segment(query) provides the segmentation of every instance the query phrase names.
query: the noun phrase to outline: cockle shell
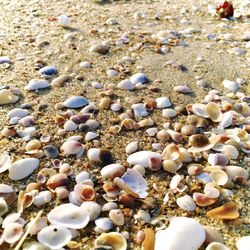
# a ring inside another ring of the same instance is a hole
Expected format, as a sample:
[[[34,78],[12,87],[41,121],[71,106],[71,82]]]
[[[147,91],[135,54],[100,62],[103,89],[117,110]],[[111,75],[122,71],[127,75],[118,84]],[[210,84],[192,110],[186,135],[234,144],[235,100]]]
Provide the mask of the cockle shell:
[[[0,90],[0,105],[8,104],[17,102],[19,98],[20,97],[16,96],[8,90],[4,89],[2,90]]]
[[[112,250],[126,250],[127,248],[127,243],[125,237],[121,234],[117,232],[112,232],[110,233],[103,233],[96,239],[95,244],[96,249],[101,248],[105,249],[105,246],[111,246],[112,248]]]
[[[63,105],[68,108],[78,108],[83,107],[89,104],[89,101],[85,98],[81,96],[72,96],[72,97],[68,99],[63,102]]]
[[[50,88],[51,86],[48,82],[44,80],[33,79],[29,81],[28,85],[26,85],[24,89],[26,90],[33,91],[41,89]]]
[[[161,230],[156,233],[155,244],[155,250],[167,250],[178,249],[193,250],[197,250],[202,245],[205,240],[205,231],[198,221],[194,219],[183,217],[174,217],[170,222],[170,224],[168,228],[164,230]]]
[[[127,171],[121,178],[117,177],[114,179],[114,183],[119,187],[129,194],[130,194],[135,197],[140,198],[146,198],[148,194],[146,191],[147,187],[147,182],[139,172],[133,169],[128,169]]]
[[[184,196],[177,198],[176,201],[177,205],[182,209],[186,211],[194,211],[196,209],[196,205],[194,201],[191,196],[187,195],[184,195]]]
[[[130,165],[137,165],[137,164],[141,165],[146,168],[149,167],[149,162],[151,158],[159,158],[157,159],[162,160],[162,156],[158,153],[150,151],[141,151],[134,153],[128,156],[127,161]]]
[[[39,167],[39,159],[33,158],[24,158],[26,159],[22,159],[15,162],[9,167],[9,178],[13,180],[20,180],[25,178],[31,174],[32,174],[33,171]]]
[[[89,213],[83,208],[77,206],[70,203],[65,203],[67,204],[60,205],[56,207],[52,210],[50,212],[48,215],[48,219],[50,223],[68,228],[79,229],[83,228],[89,223],[90,219]]]
[[[59,249],[66,245],[71,239],[72,237],[71,231],[68,229],[64,227],[57,225],[52,225],[44,228],[38,233],[37,238],[39,242],[48,247],[51,249]]]
[[[10,156],[8,155],[1,155],[0,158],[0,173],[2,173],[9,169],[10,165],[11,167],[11,163]]]

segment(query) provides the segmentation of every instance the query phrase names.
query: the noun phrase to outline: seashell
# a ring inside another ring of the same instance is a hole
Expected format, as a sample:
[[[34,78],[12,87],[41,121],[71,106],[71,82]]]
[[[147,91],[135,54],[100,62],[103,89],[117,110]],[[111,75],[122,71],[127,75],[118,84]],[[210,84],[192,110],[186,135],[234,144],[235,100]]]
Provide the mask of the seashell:
[[[110,109],[115,112],[119,112],[122,108],[121,103],[117,102],[118,103],[114,103],[110,105]]]
[[[89,222],[90,218],[90,216],[88,212],[83,208],[77,206],[70,203],[66,203],[56,207],[52,210],[50,212],[47,217],[50,223],[60,226],[70,228],[76,229],[80,229],[86,227]]]
[[[91,201],[95,200],[96,196],[96,192],[94,188],[92,186],[83,184],[76,184],[74,188],[74,190],[75,198],[80,202],[87,201]]]
[[[189,94],[193,92],[190,88],[184,85],[180,85],[175,87],[174,86],[174,91],[179,92],[177,93]]]
[[[206,250],[229,250],[229,248],[225,245],[223,243],[217,242],[211,242],[206,248]]]
[[[221,235],[215,228],[206,226],[207,227],[204,227],[206,234],[206,238],[205,243],[208,244],[212,242],[218,242],[223,243],[223,239]]]
[[[142,224],[149,223],[151,219],[151,218],[150,214],[146,211],[141,209],[139,209],[137,213],[134,215],[134,219],[141,222]]]
[[[122,194],[119,198],[119,200],[124,206],[129,207],[133,207],[135,203],[135,200],[132,195],[126,194]]]
[[[239,88],[239,84],[235,82],[228,80],[223,80],[222,84],[224,87],[225,88],[232,92],[237,92],[237,91]]]
[[[126,146],[125,150],[127,154],[131,154],[135,152],[136,150],[137,152],[138,146],[138,141],[134,141],[130,143]]]
[[[143,84],[148,82],[149,80],[147,76],[143,73],[137,73],[135,74],[130,77],[130,82],[131,80],[132,84],[136,85],[137,84]]]
[[[128,118],[124,119],[121,123],[121,127],[126,129],[127,130],[132,130],[136,129],[136,127],[137,123],[133,120],[131,118]]]
[[[60,15],[58,18],[59,25],[63,27],[69,27],[70,21],[69,17],[66,15]]]
[[[196,205],[194,201],[191,196],[187,195],[184,195],[184,196],[177,198],[176,201],[177,205],[182,209],[186,211],[194,211],[196,209]]]
[[[13,222],[13,223],[8,224],[4,229],[2,236],[3,240],[10,244],[12,244],[18,241],[21,237],[23,233],[23,228],[21,224]]]
[[[160,97],[155,100],[157,104],[157,108],[167,108],[173,105],[171,104],[173,103],[171,103],[169,98],[167,97]]]
[[[195,219],[183,217],[174,217],[170,222],[170,224],[168,228],[164,230],[160,230],[156,233],[155,240],[155,250],[161,250],[180,249],[191,250],[198,249],[202,245],[205,240],[205,231],[198,221],[195,220]],[[195,237],[192,236],[195,235]]]
[[[55,194],[58,200],[60,201],[68,198],[69,194],[69,191],[64,187],[60,187],[62,186],[55,188]]]
[[[59,156],[59,152],[55,146],[51,145],[46,145],[48,146],[43,147],[43,150],[47,158],[52,159],[50,158],[55,159]]]
[[[228,177],[226,173],[224,171],[220,170],[213,170],[210,174],[210,176],[214,183],[216,183],[216,184],[221,186],[225,185],[228,181]]]
[[[1,155],[0,158],[0,173],[2,173],[9,169],[11,165],[11,163],[10,156],[6,154],[7,155]]]
[[[20,180],[25,178],[31,174],[33,173],[33,171],[39,167],[39,160],[35,158],[24,158],[26,159],[22,159],[15,162],[9,167],[9,178],[12,180]]]
[[[35,250],[33,249],[40,250],[49,250],[51,249],[37,242],[31,241],[32,242],[27,242],[23,244],[23,250]]]
[[[190,136],[194,134],[195,134],[196,128],[195,126],[191,125],[183,125],[181,128],[181,134],[188,136]]]
[[[248,170],[238,166],[226,166],[226,168],[224,170],[226,173],[229,179],[229,180],[233,180],[236,176],[246,178],[244,179],[248,179],[249,175],[248,171],[246,171]]]
[[[149,159],[149,168],[154,171],[156,171],[160,169],[161,168],[161,164],[162,160],[156,157],[153,157]]]
[[[70,120],[69,120],[65,122],[63,128],[64,126],[65,131],[69,132],[74,131],[78,128],[77,124]]]
[[[7,113],[7,116],[9,119],[14,118],[16,117],[20,119],[21,118],[26,116],[29,115],[30,112],[28,111],[30,110],[18,108],[15,108],[13,109]]]
[[[207,216],[211,218],[222,219],[226,219],[231,220],[235,219],[239,217],[238,209],[238,205],[236,203],[232,202],[228,202],[219,207],[213,209],[207,212]]]
[[[212,198],[209,196],[205,194],[199,193],[195,193],[197,192],[193,193],[193,199],[198,206],[202,206],[203,207],[208,206],[216,202],[217,200],[217,198]]]
[[[105,203],[102,207],[102,211],[105,211],[103,212],[109,211],[113,209],[117,209],[118,207],[118,205],[114,202],[109,202]]]
[[[134,153],[128,156],[127,161],[130,165],[136,165],[138,164],[146,168],[149,167],[149,160],[152,158],[159,158],[157,159],[162,160],[162,156],[158,153],[157,153],[150,151],[141,151]]]
[[[250,236],[244,236],[239,239],[238,240],[236,243],[237,250],[247,250],[249,246],[250,240]]]
[[[51,86],[56,87],[62,87],[66,84],[65,83],[70,81],[70,76],[65,74],[66,75],[61,75],[58,77],[57,77],[54,79],[53,80],[51,83]]]
[[[44,66],[46,67],[42,67],[39,71],[40,74],[43,75],[52,75],[57,74],[58,71],[56,67],[54,66]]]
[[[35,91],[41,89],[50,88],[51,86],[48,82],[44,80],[33,79],[29,81],[28,85],[25,86],[24,89],[30,91]]]
[[[221,154],[217,154],[219,153],[215,154],[209,154],[208,157],[208,163],[214,166],[214,165],[218,165],[225,166],[228,164],[228,159],[225,155]]]
[[[167,145],[163,151],[162,154],[163,159],[166,160],[177,160],[180,156],[180,152],[178,146],[173,143],[172,143],[168,145]]]
[[[118,72],[116,70],[112,69],[108,69],[107,71],[107,75],[111,77],[113,77],[117,76]]]
[[[167,141],[171,138],[170,137],[167,131],[167,130],[163,129],[164,130],[161,130],[157,133],[156,138],[163,141]]]
[[[122,189],[127,193],[137,198],[146,198],[148,194],[146,191],[147,187],[147,183],[146,181],[141,174],[137,171],[132,169],[128,169],[124,175],[121,178],[117,177],[114,179],[114,183],[120,188]]]
[[[202,134],[196,134],[189,137],[189,144],[190,146],[199,147],[203,147],[207,145],[208,143],[209,145],[209,141],[206,135]]]
[[[218,198],[220,195],[220,191],[216,188],[215,187],[206,185],[204,189],[204,194],[210,198]]]
[[[63,102],[63,105],[68,108],[78,108],[83,107],[89,104],[89,101],[85,98],[81,96],[73,96]]]
[[[96,139],[99,135],[97,133],[91,132],[87,132],[86,136],[85,134],[85,139],[86,141],[90,141]]]
[[[102,233],[95,241],[95,249],[105,249],[110,246],[112,250],[126,250],[127,248],[127,243],[125,237],[121,234],[117,232],[111,232],[109,233]]]
[[[156,127],[152,127],[154,128],[150,128],[146,130],[146,132],[149,136],[154,137],[158,131],[158,128]]]
[[[233,111],[227,111],[229,112],[225,112],[223,115],[223,117],[219,124],[219,128],[223,129],[228,127],[231,126],[233,119],[233,115],[234,117]]]
[[[86,114],[75,115],[71,116],[70,119],[72,121],[77,124],[85,123],[85,122],[91,118],[91,114],[85,113]]]
[[[18,101],[19,99],[19,97],[15,95],[10,91],[6,89],[2,89],[1,91],[0,89],[0,105],[2,105],[14,103]]]
[[[206,111],[208,115],[209,118],[214,122],[220,122],[222,120],[223,116],[223,115],[217,103],[211,102],[206,105]]]
[[[25,228],[27,232],[28,229],[29,230],[29,234],[32,235],[36,235],[44,228],[48,226],[47,223],[47,219],[46,217],[43,217],[39,218],[39,219],[35,221],[35,219],[31,219],[31,220],[26,226]]]
[[[84,171],[81,172],[77,175],[75,179],[77,184],[79,184],[90,178],[90,176],[88,172]]]
[[[72,237],[71,231],[68,229],[64,227],[57,225],[51,225],[44,228],[38,233],[37,238],[40,243],[50,248],[51,249],[59,249],[69,243]]]
[[[113,224],[111,220],[111,219],[103,217],[101,217],[99,218],[94,221],[96,226],[103,231],[107,231],[113,228]]]
[[[167,129],[167,131],[173,141],[179,143],[177,142],[181,142],[183,139],[183,135],[180,133],[170,129]]]
[[[101,212],[101,206],[95,202],[93,201],[86,201],[81,204],[81,208],[83,211],[88,213],[89,215],[89,221],[93,221],[97,219],[99,216]]]
[[[181,176],[177,174],[171,179],[170,184],[170,189],[176,189],[180,183],[182,179],[182,176]]]
[[[89,49],[89,52],[93,53],[97,53],[103,55],[107,54],[109,51],[109,46],[102,44],[94,44],[96,45],[92,45]]]
[[[154,121],[150,118],[148,118],[146,119],[141,120],[137,123],[139,124],[135,124],[134,129],[136,129],[136,130],[140,128],[149,127],[154,125]]]
[[[143,103],[136,103],[138,104],[134,104],[130,107],[133,109],[135,116],[142,117],[147,116],[148,114],[148,113]]]
[[[38,194],[34,196],[33,203],[35,206],[40,207],[50,202],[52,198],[51,192],[46,190],[47,191],[42,191],[38,193]]]
[[[63,151],[65,155],[74,155],[74,154],[78,156],[82,155],[83,154],[85,150],[85,146],[82,144],[76,141],[66,141],[66,143],[65,141],[61,147],[62,152]]]
[[[194,114],[204,118],[208,118],[209,116],[207,112],[207,106],[204,104],[196,103],[192,105],[192,111]]]
[[[170,160],[164,160],[162,164],[163,168],[166,172],[174,173],[182,167],[182,163],[178,161]]]
[[[172,118],[176,116],[177,114],[177,112],[173,109],[164,109],[162,112],[163,117],[168,118]]]
[[[8,56],[0,56],[0,64],[5,64],[6,63],[10,64],[12,62]]]
[[[116,226],[120,226],[124,225],[124,215],[121,209],[112,209],[111,211],[110,209],[109,216],[109,217]]]
[[[35,139],[30,141],[26,144],[25,149],[27,151],[40,149],[41,145],[41,142],[38,140]]]
[[[117,88],[124,90],[132,90],[136,87],[135,86],[129,79],[124,79],[126,80],[122,80],[119,84],[118,82]]]
[[[29,127],[34,126],[36,122],[35,123],[35,118],[32,116],[26,116],[22,118],[18,121],[18,125],[19,124],[25,127]]]
[[[118,164],[112,164],[108,165],[101,169],[101,175],[104,179],[105,178],[112,180],[116,177],[119,177],[123,175],[125,171],[125,169],[122,165]]]
[[[31,193],[26,192],[28,193],[23,192],[25,191],[20,191],[18,196],[17,209],[18,213],[22,213],[24,209],[32,205],[34,199],[34,195]]]
[[[8,212],[8,206],[4,198],[0,197],[0,216],[1,216]]]
[[[144,233],[143,237],[144,239],[142,241],[142,250],[154,250],[155,240],[155,233],[153,229],[149,228],[144,228],[142,232]]]
[[[55,189],[60,186],[68,186],[69,184],[69,179],[68,179],[66,174],[61,173],[57,173],[59,174],[52,175],[48,180],[46,184],[47,187],[54,190]]]
[[[233,146],[231,145],[225,145],[222,149],[222,153],[227,156],[229,160],[234,159],[234,160],[238,158],[239,154],[238,150]]]

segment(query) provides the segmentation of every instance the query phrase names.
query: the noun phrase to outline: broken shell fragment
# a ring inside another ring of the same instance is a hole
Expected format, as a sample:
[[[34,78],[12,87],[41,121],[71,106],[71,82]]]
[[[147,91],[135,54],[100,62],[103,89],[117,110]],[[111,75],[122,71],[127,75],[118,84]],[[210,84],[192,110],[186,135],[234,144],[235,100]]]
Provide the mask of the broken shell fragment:
[[[127,248],[127,243],[125,237],[121,234],[117,232],[113,232],[109,233],[103,233],[96,239],[95,244],[95,249],[106,249],[106,247],[111,246],[111,249],[114,250],[126,250]]]
[[[76,229],[80,229],[85,227],[89,222],[90,218],[89,213],[83,208],[77,206],[70,203],[65,203],[67,204],[60,205],[56,207],[52,210],[50,212],[48,215],[48,219],[50,223],[64,227]]]
[[[58,225],[52,225],[42,229],[38,234],[37,237],[38,241],[44,245],[52,249],[59,249],[66,245],[71,239],[72,237],[72,235],[69,229],[66,228]]]
[[[155,242],[155,233],[153,229],[151,228],[145,228],[144,230],[143,228],[144,236],[144,240],[142,242],[142,250],[154,250]]]
[[[212,218],[221,219],[226,219],[230,220],[237,219],[239,216],[238,210],[238,206],[236,203],[232,202],[228,202],[219,207],[213,209],[207,212],[207,216]]]
[[[8,155],[1,155],[0,158],[0,173],[2,173],[9,169],[10,165],[11,167],[11,163],[10,156]]]

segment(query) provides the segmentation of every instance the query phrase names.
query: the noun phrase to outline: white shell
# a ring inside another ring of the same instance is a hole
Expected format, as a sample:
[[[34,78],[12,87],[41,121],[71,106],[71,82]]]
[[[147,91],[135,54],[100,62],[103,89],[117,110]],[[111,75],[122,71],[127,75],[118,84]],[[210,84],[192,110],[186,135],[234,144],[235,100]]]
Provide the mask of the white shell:
[[[11,119],[11,118],[15,118],[16,117],[21,118],[26,116],[29,115],[30,111],[29,113],[29,110],[17,108],[16,108],[12,109],[12,110],[8,112],[7,117]]]
[[[122,80],[117,86],[117,88],[124,90],[133,90],[135,87],[133,83],[128,79],[124,79],[126,80]]]
[[[135,85],[139,83],[143,83],[141,84],[148,82],[148,80],[147,76],[143,73],[137,73],[135,74],[130,77],[130,81]]]
[[[10,166],[9,171],[9,178],[13,180],[20,180],[25,178],[31,174],[32,174],[33,171],[39,167],[39,160],[35,158],[26,158],[17,161]]]
[[[81,204],[81,207],[83,211],[88,213],[89,215],[89,220],[91,221],[95,221],[93,220],[97,219],[101,212],[101,206],[95,202],[93,201],[86,201]]]
[[[228,127],[232,124],[233,116],[233,112],[231,111],[229,111],[225,113],[224,112],[223,117],[219,125],[219,128],[223,129]]]
[[[228,80],[224,80],[222,83],[225,88],[233,92],[236,92],[239,88],[239,87],[238,83]]]
[[[174,91],[185,94],[188,94],[193,92],[190,88],[184,85],[181,85],[174,87]]]
[[[194,250],[198,250],[205,240],[205,231],[198,221],[194,219],[183,217],[176,217],[171,220],[168,228],[164,230],[161,230],[156,233],[155,244],[155,250],[171,250],[176,249]]]
[[[99,218],[95,220],[95,224],[96,226],[104,231],[107,231],[113,228],[113,224],[111,220],[111,219],[103,217]]]
[[[87,61],[83,61],[85,62],[81,62],[80,65],[81,68],[90,68],[91,67],[91,63]]]
[[[9,169],[10,165],[11,167],[11,163],[10,156],[8,155],[1,155],[0,158],[0,173],[2,173]]]
[[[23,232],[23,228],[21,224],[17,223],[11,223],[7,225],[4,230],[2,236],[5,241],[10,244],[14,243],[19,240]]]
[[[237,242],[236,245],[238,250],[247,250],[249,249],[250,241],[250,236],[245,236],[241,237]]]
[[[44,80],[33,79],[29,81],[28,85],[25,86],[25,90],[34,91],[40,89],[49,88],[51,87],[49,83],[48,82]]]
[[[60,205],[54,208],[47,216],[50,223],[57,225],[63,226],[69,228],[80,229],[85,227],[89,222],[90,218],[89,213],[80,207],[77,206],[70,203],[65,203],[67,204]]]
[[[84,181],[90,178],[90,176],[88,172],[84,171],[80,172],[76,177],[75,180],[77,184],[83,183]]]
[[[148,114],[148,113],[143,103],[136,103],[138,104],[134,104],[130,107],[133,109],[135,116],[142,117],[147,116]]]
[[[78,108],[86,106],[89,103],[87,99],[81,96],[73,96],[63,102],[63,105],[68,108]]]
[[[169,99],[168,97],[160,97],[156,99],[157,107],[158,108],[167,108],[171,106],[172,106],[172,104]]]
[[[206,105],[198,103],[196,103],[192,105],[192,109],[193,113],[199,116],[206,118],[208,117],[208,115],[206,111]]]
[[[70,20],[68,16],[66,15],[61,15],[58,17],[59,25],[63,27],[68,27],[70,23]]]
[[[211,242],[206,248],[206,250],[230,250],[227,246],[219,242]]]
[[[146,168],[149,167],[149,162],[150,158],[157,158],[161,160],[162,160],[162,156],[158,153],[150,151],[140,151],[135,153],[134,153],[129,156],[128,155],[127,162],[131,165],[137,165],[137,164],[141,165]]]
[[[37,238],[39,242],[48,247],[51,249],[59,249],[66,245],[71,239],[72,237],[70,230],[64,227],[56,225],[52,225],[42,229],[38,234]]]
[[[196,205],[194,201],[191,196],[187,195],[184,195],[184,196],[177,198],[176,202],[178,206],[182,209],[186,211],[194,211],[196,209]]]
[[[176,116],[177,114],[176,110],[172,109],[164,109],[162,112],[163,117],[170,118],[172,118]]]
[[[95,162],[99,162],[100,160],[100,156],[99,158],[100,152],[100,148],[90,148],[87,152],[87,156],[90,161]]]
[[[2,228],[6,228],[9,224],[16,222],[18,219],[19,221],[19,219],[21,215],[20,213],[10,213],[12,214],[8,214],[4,219],[2,224]]]
[[[79,154],[85,150],[85,146],[82,144],[76,141],[66,141],[66,143],[65,141],[61,147],[61,150],[63,150],[64,154],[69,155]]]
[[[127,154],[131,154],[135,152],[136,150],[137,152],[138,147],[138,143],[139,142],[135,141],[130,143],[126,146],[125,150]]]
[[[65,131],[71,132],[69,131],[74,131],[78,128],[77,124],[70,120],[69,120],[65,122],[64,127]]]
[[[47,190],[43,191],[42,191],[37,194],[34,198],[33,203],[35,206],[40,207],[47,203],[51,201],[52,197],[51,192]]]
[[[115,177],[119,177],[123,175],[122,174],[125,172],[125,168],[122,165],[118,164],[111,164],[106,166],[101,169],[101,176],[104,178],[111,179],[111,180],[115,178]]]
[[[2,197],[0,197],[0,216],[4,215],[7,211],[8,213],[8,206],[4,198]]]
[[[99,135],[97,133],[91,132],[87,132],[86,136],[85,134],[85,139],[86,141],[90,141],[98,137]]]

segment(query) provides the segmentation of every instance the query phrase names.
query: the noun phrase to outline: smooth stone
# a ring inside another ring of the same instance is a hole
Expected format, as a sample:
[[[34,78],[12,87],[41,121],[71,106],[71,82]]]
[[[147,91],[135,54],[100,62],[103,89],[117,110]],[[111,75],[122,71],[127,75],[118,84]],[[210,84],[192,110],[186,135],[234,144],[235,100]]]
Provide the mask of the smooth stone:
[[[205,240],[205,231],[200,223],[194,219],[189,218],[185,217],[175,217],[171,219],[169,227],[167,229],[158,231],[156,234],[155,243],[155,250],[171,250],[176,249],[194,250],[198,250]]]
[[[24,89],[26,90],[33,91],[40,89],[50,88],[51,86],[48,82],[44,80],[33,79],[31,80],[30,80],[27,86],[26,85]]]
[[[88,100],[85,98],[81,96],[74,96],[68,99],[63,102],[63,105],[68,108],[78,108],[83,107],[89,104]]]
[[[143,84],[144,83],[148,82],[149,80],[147,76],[143,73],[137,73],[135,74],[130,77],[130,81],[135,85],[139,83]]]
[[[9,178],[12,180],[20,180],[25,178],[31,174],[33,173],[33,171],[39,167],[39,160],[35,158],[26,158],[17,161],[12,164],[9,169]]]
[[[42,68],[39,70],[39,72],[40,74],[45,75],[52,75],[57,74],[58,71],[56,67],[54,66],[46,66]]]

